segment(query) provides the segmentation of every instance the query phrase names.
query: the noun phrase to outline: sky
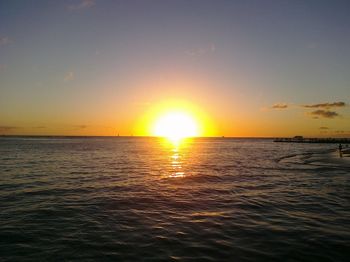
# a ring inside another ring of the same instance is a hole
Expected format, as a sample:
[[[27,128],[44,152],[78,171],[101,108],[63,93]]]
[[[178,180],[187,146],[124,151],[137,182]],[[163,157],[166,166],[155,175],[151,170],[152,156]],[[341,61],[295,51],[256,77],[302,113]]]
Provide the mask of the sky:
[[[178,107],[190,111],[203,122],[203,136],[264,137],[291,136],[350,137],[350,14],[350,2],[335,0],[176,0],[58,0],[45,1],[1,0],[0,5],[0,135],[131,135],[151,135],[149,126],[158,113],[170,107]]]

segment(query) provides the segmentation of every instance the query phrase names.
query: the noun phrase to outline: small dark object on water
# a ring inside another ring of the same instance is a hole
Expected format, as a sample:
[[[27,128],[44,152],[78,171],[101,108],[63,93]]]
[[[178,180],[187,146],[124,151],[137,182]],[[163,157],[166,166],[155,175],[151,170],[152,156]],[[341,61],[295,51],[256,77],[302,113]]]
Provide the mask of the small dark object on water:
[[[342,159],[342,146],[343,145],[339,144],[339,155]]]

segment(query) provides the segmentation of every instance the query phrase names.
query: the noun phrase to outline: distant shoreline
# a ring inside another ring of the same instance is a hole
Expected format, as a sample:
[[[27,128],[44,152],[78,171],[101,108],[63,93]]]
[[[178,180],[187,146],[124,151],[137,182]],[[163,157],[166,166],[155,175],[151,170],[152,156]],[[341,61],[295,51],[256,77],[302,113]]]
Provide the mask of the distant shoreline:
[[[326,143],[345,144],[350,144],[350,138],[307,138],[299,137],[295,137],[293,138],[280,138],[274,139],[274,142],[283,143]]]

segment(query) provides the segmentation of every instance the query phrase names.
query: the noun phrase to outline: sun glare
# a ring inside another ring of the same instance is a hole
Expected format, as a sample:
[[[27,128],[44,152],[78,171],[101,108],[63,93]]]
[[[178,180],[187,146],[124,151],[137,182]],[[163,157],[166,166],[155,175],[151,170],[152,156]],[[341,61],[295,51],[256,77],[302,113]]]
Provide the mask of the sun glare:
[[[173,141],[178,141],[184,138],[190,137],[194,137],[199,135],[198,126],[194,118],[190,115],[184,112],[169,112],[159,117],[155,123],[154,128],[154,132],[153,132],[155,136],[165,137]]]

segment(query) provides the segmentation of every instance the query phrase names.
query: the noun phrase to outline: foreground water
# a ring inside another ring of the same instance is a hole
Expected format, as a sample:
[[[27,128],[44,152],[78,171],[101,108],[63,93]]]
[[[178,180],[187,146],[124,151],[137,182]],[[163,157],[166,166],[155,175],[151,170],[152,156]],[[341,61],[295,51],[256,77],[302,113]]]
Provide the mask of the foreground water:
[[[68,260],[135,261],[346,261],[349,257],[350,229],[350,167],[343,161],[325,161],[334,145],[294,144],[274,143],[270,140],[256,139],[193,139],[176,146],[162,139],[142,138],[0,138],[0,261],[63,261]]]

